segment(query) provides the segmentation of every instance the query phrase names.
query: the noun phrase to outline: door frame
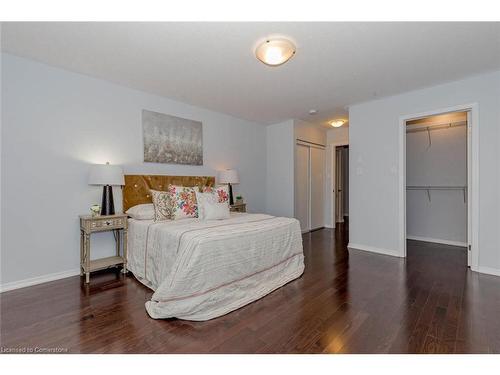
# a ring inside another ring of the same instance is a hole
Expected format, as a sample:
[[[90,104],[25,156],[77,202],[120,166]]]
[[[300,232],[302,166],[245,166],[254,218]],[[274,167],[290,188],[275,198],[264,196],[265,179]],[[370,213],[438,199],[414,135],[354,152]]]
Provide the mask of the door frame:
[[[344,189],[343,182],[343,175],[344,171],[342,170],[343,166],[343,152],[341,146],[335,146],[335,189],[332,189],[333,194],[335,199],[335,219],[336,223],[344,223],[343,213],[344,213],[343,200],[344,199],[343,194],[343,190],[341,195],[340,190],[338,184],[339,180],[342,185],[342,189]],[[341,210],[342,212],[337,212]],[[340,202],[340,205],[337,204]],[[336,220],[339,219],[339,221]]]
[[[479,185],[480,181],[479,170],[479,120],[478,103],[472,103],[442,108],[419,113],[400,116],[399,121],[399,208],[400,219],[399,232],[400,241],[399,252],[401,257],[407,257],[406,198],[406,122],[414,119],[455,112],[470,112],[470,121],[467,125],[467,161],[468,189],[467,212],[468,218],[467,223],[468,243],[470,251],[470,266],[473,271],[477,271],[479,255]]]
[[[329,181],[329,187],[327,187],[328,197],[329,195],[331,203],[329,215],[331,226],[330,228],[336,228],[335,211],[336,207],[335,196],[336,183],[335,179],[336,175],[336,156],[335,151],[337,146],[349,146],[349,142],[344,140],[345,141],[335,141],[327,144],[327,150],[328,148],[327,157],[329,154],[329,158],[331,163],[330,170],[330,177],[328,180],[328,174],[325,180],[328,184]],[[349,157],[350,159],[350,152]]]

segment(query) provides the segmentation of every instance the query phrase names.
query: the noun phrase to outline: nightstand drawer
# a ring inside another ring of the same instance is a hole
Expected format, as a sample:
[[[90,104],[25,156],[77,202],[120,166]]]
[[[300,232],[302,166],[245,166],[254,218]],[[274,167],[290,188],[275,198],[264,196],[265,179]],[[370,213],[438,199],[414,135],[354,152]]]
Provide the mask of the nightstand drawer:
[[[90,222],[90,229],[93,230],[107,229],[114,228],[121,228],[125,226],[125,223],[126,219],[124,218],[109,218],[105,219],[97,219]]]
[[[240,204],[235,204],[230,206],[230,211],[233,212],[246,212],[246,204],[244,203],[238,203]]]
[[[117,229],[122,229],[127,227],[127,217],[124,215],[112,215],[107,216],[97,217],[83,216],[80,219],[80,223],[81,229],[89,233]]]

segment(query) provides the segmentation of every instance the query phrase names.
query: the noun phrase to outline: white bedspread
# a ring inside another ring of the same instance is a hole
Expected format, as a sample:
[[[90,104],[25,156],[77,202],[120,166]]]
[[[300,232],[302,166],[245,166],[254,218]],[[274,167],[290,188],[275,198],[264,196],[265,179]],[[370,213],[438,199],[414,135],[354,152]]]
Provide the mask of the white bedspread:
[[[129,219],[128,267],[140,281],[155,291],[151,300],[146,303],[146,309],[152,318],[167,318],[174,317],[190,320],[208,320],[225,314],[260,298],[301,275],[304,269],[302,240],[299,223],[296,219],[277,217],[261,214],[250,214],[232,213],[230,219],[219,221],[201,221],[197,219],[190,219],[155,223],[151,221],[141,221]]]

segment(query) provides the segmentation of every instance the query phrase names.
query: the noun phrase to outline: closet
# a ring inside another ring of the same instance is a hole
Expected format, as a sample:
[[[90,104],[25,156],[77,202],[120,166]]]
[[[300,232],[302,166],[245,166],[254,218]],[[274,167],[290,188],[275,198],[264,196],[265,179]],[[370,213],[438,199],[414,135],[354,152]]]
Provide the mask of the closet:
[[[406,122],[406,222],[408,239],[464,247],[468,245],[468,146],[467,142],[468,126],[468,112],[458,112],[449,114],[434,116]]]
[[[325,167],[325,147],[321,145],[297,140],[295,151],[295,216],[300,222],[302,232],[306,232],[324,227],[324,223]]]

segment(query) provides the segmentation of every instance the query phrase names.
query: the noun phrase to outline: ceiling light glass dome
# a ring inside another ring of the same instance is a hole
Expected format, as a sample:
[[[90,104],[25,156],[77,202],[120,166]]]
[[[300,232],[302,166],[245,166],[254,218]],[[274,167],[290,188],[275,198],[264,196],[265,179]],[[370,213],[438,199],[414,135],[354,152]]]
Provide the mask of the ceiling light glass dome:
[[[296,51],[295,45],[290,41],[286,39],[269,39],[259,45],[256,49],[255,54],[258,59],[265,64],[271,66],[278,66],[283,64],[289,60],[293,57]]]

